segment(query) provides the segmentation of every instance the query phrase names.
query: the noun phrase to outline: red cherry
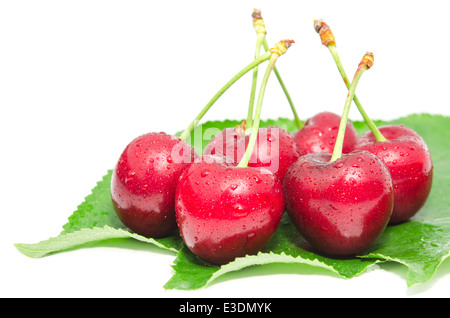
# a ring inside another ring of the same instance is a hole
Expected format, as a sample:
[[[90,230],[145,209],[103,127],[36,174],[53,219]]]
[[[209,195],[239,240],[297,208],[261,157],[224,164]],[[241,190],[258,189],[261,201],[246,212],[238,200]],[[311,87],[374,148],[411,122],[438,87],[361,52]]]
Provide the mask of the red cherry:
[[[262,80],[253,120],[254,120],[248,146],[237,166],[231,166],[224,164],[226,157],[220,156],[222,163],[217,160],[211,160],[212,156],[204,156],[195,162],[181,175],[176,191],[176,199],[175,203],[177,224],[181,235],[186,245],[195,255],[208,262],[215,264],[223,264],[231,261],[238,257],[256,253],[262,249],[277,229],[284,210],[284,196],[280,179],[275,176],[272,172],[264,168],[256,168],[247,166],[259,134],[260,115],[265,91],[269,76],[278,58],[285,53],[287,49],[294,41],[284,40],[278,43],[276,47],[270,50],[269,64]]]
[[[286,171],[291,164],[298,159],[299,155],[293,136],[284,129],[274,126],[263,128],[259,128],[257,140],[250,158],[248,165],[250,167],[264,167],[273,173],[282,180]],[[229,159],[230,163],[239,163],[243,156],[247,147],[250,136],[245,134],[241,127],[235,128],[226,128],[215,135],[205,148],[204,155],[216,155],[225,156]]]
[[[338,159],[330,162],[331,154],[316,153],[303,156],[290,167],[286,173],[283,185],[285,191],[287,212],[295,226],[308,242],[319,251],[326,254],[340,256],[356,254],[370,246],[383,232],[391,216],[394,199],[392,181],[388,169],[381,159],[366,151],[355,151],[348,154],[344,154]]]
[[[294,134],[295,139],[299,153],[302,156],[309,153],[332,153],[333,151],[341,120],[341,116],[330,112],[321,112],[308,119],[302,129],[301,129]],[[348,121],[346,128],[342,153],[348,153],[353,151],[358,139],[358,134],[352,123]]]
[[[198,159],[181,175],[176,193],[176,216],[180,233],[186,245],[195,255],[208,262],[215,264],[224,264],[248,254],[255,254],[263,248],[272,236],[279,225],[284,209],[284,196],[280,179],[264,168],[238,167],[226,164],[223,157],[219,160],[211,156],[205,156]]]
[[[113,204],[119,218],[128,228],[137,233],[149,237],[162,237],[171,234],[176,228],[176,222],[174,204],[177,181],[182,172],[192,163],[196,155],[192,147],[177,137],[164,133],[148,133],[133,140],[124,150],[112,174],[111,191]]]
[[[390,222],[390,224],[395,224],[406,221],[415,215],[422,208],[426,201],[431,190],[433,175],[433,166],[430,154],[427,146],[424,140],[413,130],[402,125],[394,125],[390,126],[379,127],[379,131],[389,141],[383,141],[377,142],[371,131],[362,135],[356,147],[357,149],[369,151],[382,159],[389,169],[393,180],[394,190],[394,207]]]
[[[342,256],[356,254],[367,248],[377,240],[387,226],[392,213],[394,202],[394,195],[392,179],[389,170],[384,162],[378,157],[367,151],[353,151],[347,154],[343,154],[344,137],[346,133],[350,106],[354,97],[356,86],[363,73],[373,65],[373,53],[367,52],[359,64],[349,89],[332,154],[326,153],[310,153],[299,158],[288,170],[285,176],[283,185],[286,197],[286,204],[288,213],[294,224],[307,241],[315,248],[325,254]]]

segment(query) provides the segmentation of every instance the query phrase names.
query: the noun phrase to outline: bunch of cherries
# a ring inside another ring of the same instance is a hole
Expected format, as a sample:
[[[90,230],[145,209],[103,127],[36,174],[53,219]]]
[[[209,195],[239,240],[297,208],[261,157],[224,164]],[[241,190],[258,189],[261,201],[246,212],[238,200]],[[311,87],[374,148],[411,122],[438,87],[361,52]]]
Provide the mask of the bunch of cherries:
[[[299,232],[316,251],[331,256],[354,255],[369,247],[381,234],[388,225],[404,222],[416,214],[425,203],[432,185],[433,166],[426,143],[416,132],[402,125],[376,127],[365,112],[355,94],[355,90],[361,75],[373,65],[374,57],[372,53],[365,53],[350,83],[337,55],[334,37],[328,25],[319,19],[313,22],[323,44],[329,48],[348,91],[342,116],[329,112],[322,112],[308,119],[302,126],[288,93],[274,64],[292,44],[293,40],[282,40],[269,50],[267,45],[265,25],[259,10],[254,10],[252,15],[257,37],[257,43],[254,60],[223,86],[179,137],[162,132],[145,134],[133,140],[124,150],[113,172],[111,190],[113,204],[119,218],[130,230],[148,237],[159,238],[179,233],[189,249],[202,260],[218,265],[228,263],[236,258],[258,253],[268,242],[276,230],[285,211]],[[253,69],[253,79],[247,119],[240,125],[222,130],[207,145],[202,155],[198,155],[187,141],[199,121],[221,95],[240,78]],[[292,134],[277,126],[259,128],[260,117],[266,85],[272,70],[277,75],[293,111],[298,130]],[[370,130],[359,137],[348,117],[351,102],[356,104]],[[269,61],[254,109],[256,80],[259,64]],[[265,47],[265,54],[260,54],[260,47]]]

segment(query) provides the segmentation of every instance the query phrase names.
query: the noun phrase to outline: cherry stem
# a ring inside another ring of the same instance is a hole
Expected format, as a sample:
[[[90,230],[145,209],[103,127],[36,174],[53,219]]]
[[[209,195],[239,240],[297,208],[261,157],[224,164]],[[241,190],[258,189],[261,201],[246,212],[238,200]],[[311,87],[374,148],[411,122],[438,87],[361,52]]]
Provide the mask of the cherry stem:
[[[190,124],[182,133],[180,136],[180,139],[185,140],[188,138],[199,122],[215,102],[219,99],[222,94],[244,75],[252,69],[262,63],[270,59],[272,52],[268,52],[262,55],[257,59],[253,61],[245,67],[240,71],[223,86],[204,107],[200,112]]]
[[[346,101],[344,107],[343,115],[342,115],[340,124],[333,153],[330,161],[334,161],[338,159],[342,156],[342,152],[345,133],[351,103],[354,98],[357,85],[363,73],[370,68],[373,64],[374,59],[372,53],[366,53],[361,61],[359,65],[352,81],[349,87]]]
[[[256,92],[257,79],[258,75],[258,67],[253,68],[253,74],[251,90],[248,112],[246,123],[246,128],[249,129],[252,127],[253,123],[253,111]],[[265,37],[265,33],[257,33],[257,37],[255,51],[255,59],[257,59],[260,55],[260,51],[263,41]]]
[[[270,50],[271,56],[266,71],[262,80],[257,102],[255,112],[254,120],[253,124],[251,128],[251,133],[249,142],[243,157],[237,166],[240,167],[247,167],[252,153],[257,139],[259,128],[261,111],[265,92],[269,78],[270,74],[274,68],[276,62],[279,57],[286,52],[286,51],[293,42],[294,41],[289,40],[279,41],[275,47]]]
[[[322,42],[329,50],[333,58],[341,76],[348,90],[350,86],[350,82],[343,67],[339,56],[337,52],[335,39],[329,27],[326,23],[321,20],[315,20],[314,25],[316,30],[319,34],[321,38]],[[367,114],[361,104],[356,94],[353,99],[366,124],[369,128],[377,141],[388,141],[382,134]]]
[[[382,134],[367,114],[361,104],[356,94],[353,99],[353,100],[364,120],[367,125],[375,137],[377,141],[388,141]],[[349,89],[350,85],[349,81],[341,62],[339,57],[337,53],[336,46],[334,45],[329,45],[328,47],[335,61],[341,75],[348,89]]]
[[[257,34],[257,39],[255,51],[255,58],[259,57],[261,45],[263,46],[266,52],[269,51],[269,48],[266,37],[266,30],[265,26],[264,21],[261,15],[261,11],[257,9],[254,9],[252,14],[253,20],[253,25],[255,30]],[[302,129],[302,123],[298,115],[291,97],[285,85],[277,68],[274,66],[273,70],[278,80],[289,103],[294,116],[295,122],[298,129]],[[253,112],[257,78],[258,70],[256,67],[254,70],[253,77],[248,114],[246,122],[246,127],[249,131],[253,124]]]
[[[251,133],[249,142],[246,150],[243,157],[239,163],[237,167],[247,167],[257,138],[259,128],[260,120],[260,116],[262,107],[262,103],[269,76],[273,68],[275,63],[279,56],[276,54],[272,54],[262,82],[255,111],[254,123],[250,128]]]
[[[291,109],[294,116],[295,124],[296,122],[297,129],[301,129],[303,126],[302,122],[299,117],[291,97],[284,83],[278,70],[275,65],[273,70],[278,80],[289,103]],[[264,39],[263,44],[265,50],[268,51],[269,47],[266,39]]]

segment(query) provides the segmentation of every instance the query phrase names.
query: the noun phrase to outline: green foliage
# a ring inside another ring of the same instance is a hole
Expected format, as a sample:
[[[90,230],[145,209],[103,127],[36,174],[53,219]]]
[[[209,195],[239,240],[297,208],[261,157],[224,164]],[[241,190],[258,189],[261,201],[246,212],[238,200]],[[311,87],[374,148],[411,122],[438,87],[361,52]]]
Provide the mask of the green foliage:
[[[92,191],[78,207],[76,211],[70,216],[67,223],[63,226],[63,230],[58,236],[33,244],[27,244],[21,243],[15,244],[16,248],[22,253],[27,256],[35,258],[44,256],[48,254],[73,249],[91,243],[113,239],[122,238],[132,238],[144,242],[151,243],[162,248],[176,252],[181,248],[182,240],[178,235],[160,239],[147,238],[132,232],[124,226],[118,218],[114,210],[111,199],[110,186],[112,171],[111,169],[96,186]]]
[[[435,273],[440,264],[450,254],[450,165],[447,160],[450,156],[450,118],[423,114],[410,116],[387,122],[377,121],[376,125],[403,124],[417,131],[427,142],[433,159],[434,169],[433,187],[427,202],[420,212],[409,222],[388,227],[380,238],[367,250],[356,257],[341,259],[331,258],[320,255],[311,250],[285,215],[276,233],[264,249],[257,255],[243,257],[220,267],[210,265],[200,260],[185,247],[178,233],[163,239],[149,239],[131,232],[118,219],[111,204],[110,189],[111,171],[103,178],[69,218],[68,223],[63,226],[63,230],[59,236],[33,244],[16,244],[17,250],[30,257],[40,257],[53,253],[81,247],[88,243],[119,238],[129,238],[152,244],[177,253],[173,266],[174,274],[164,287],[168,289],[182,289],[189,290],[203,288],[219,277],[231,272],[252,266],[273,263],[290,263],[307,264],[312,268],[325,269],[345,278],[350,278],[362,273],[370,266],[378,262],[397,262],[407,266],[409,270],[407,281],[408,286],[428,281]],[[238,125],[238,121],[206,122],[195,129],[191,141],[200,154],[210,139],[203,139],[203,133],[210,128],[221,129]],[[262,126],[276,125],[291,132],[297,130],[293,120],[285,119],[262,121]],[[360,134],[368,130],[365,124],[361,122],[353,123]],[[199,142],[195,143],[196,137]]]

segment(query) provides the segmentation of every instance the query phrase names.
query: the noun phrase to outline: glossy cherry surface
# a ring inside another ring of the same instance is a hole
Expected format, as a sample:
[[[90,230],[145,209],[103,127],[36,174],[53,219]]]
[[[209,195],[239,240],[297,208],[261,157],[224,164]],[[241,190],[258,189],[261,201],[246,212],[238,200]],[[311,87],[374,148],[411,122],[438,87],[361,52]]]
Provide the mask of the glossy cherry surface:
[[[263,167],[269,170],[282,180],[286,171],[291,164],[300,156],[293,136],[284,129],[274,126],[259,128],[257,140],[248,165],[250,167]],[[245,134],[238,128],[227,128],[216,134],[206,147],[204,153],[206,155],[218,155],[228,157],[230,163],[239,163],[244,154],[248,144],[250,136]]]
[[[299,158],[287,171],[283,184],[285,193],[287,212],[296,227],[306,240],[318,251],[328,255],[342,256],[355,254],[369,247],[383,232],[391,216],[393,205],[393,190],[392,181],[388,169],[381,159],[366,151],[355,151],[344,155],[331,163],[331,154],[318,153],[308,154]]]
[[[333,152],[341,120],[341,116],[330,112],[321,112],[310,118],[306,121],[304,126],[298,131],[294,135],[295,140],[300,156],[310,153],[331,153]],[[352,123],[349,120],[347,123],[342,152],[347,153],[353,151],[358,139],[358,134]]]
[[[263,248],[272,236],[279,225],[284,209],[284,196],[280,179],[264,168],[238,167],[223,163],[223,158],[205,156],[198,159],[181,175],[176,194],[176,216],[181,235],[188,248],[196,255],[205,261],[215,264],[224,264],[248,254],[255,254]]]
[[[177,181],[182,172],[191,164],[196,156],[195,152],[188,144],[177,137],[164,133],[148,133],[137,138],[127,145],[120,157],[112,175],[111,192],[113,204],[119,218],[128,228],[137,233],[149,237],[162,237],[168,235],[176,229],[176,222],[174,204]]]
[[[425,142],[416,132],[409,128],[402,125],[393,125],[380,127],[379,130],[388,141],[381,142],[377,142],[372,133],[368,132],[362,135],[356,147],[357,149],[369,151],[382,159],[389,169],[393,180],[394,192],[394,207],[390,222],[392,224],[403,222],[409,219],[418,213],[425,203],[431,190],[433,175],[433,166],[430,154],[427,146]]]

